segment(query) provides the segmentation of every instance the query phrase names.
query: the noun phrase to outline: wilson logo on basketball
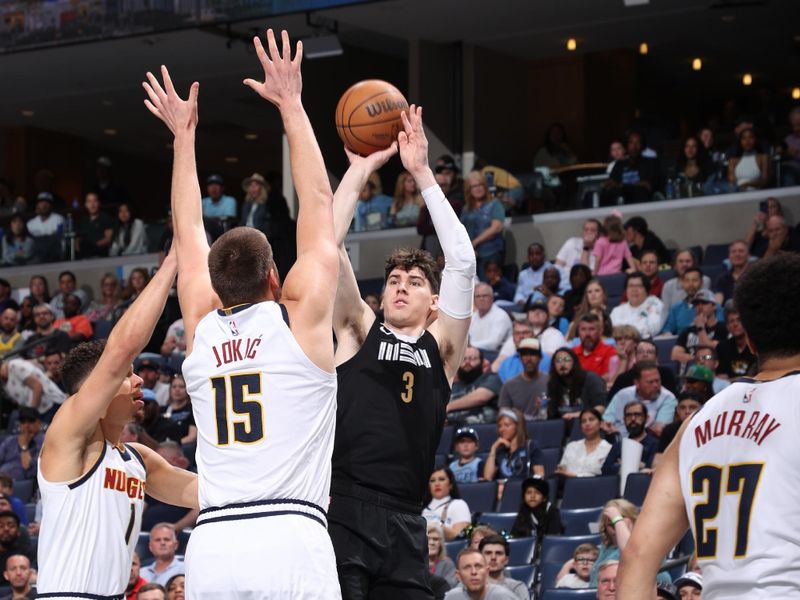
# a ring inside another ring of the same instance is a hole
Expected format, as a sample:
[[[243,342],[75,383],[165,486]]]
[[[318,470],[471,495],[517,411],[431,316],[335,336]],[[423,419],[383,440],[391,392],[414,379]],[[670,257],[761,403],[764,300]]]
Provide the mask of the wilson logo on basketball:
[[[408,108],[408,104],[401,100],[385,100],[383,101],[366,105],[366,111],[370,117],[375,117],[383,113],[398,110],[403,110]]]

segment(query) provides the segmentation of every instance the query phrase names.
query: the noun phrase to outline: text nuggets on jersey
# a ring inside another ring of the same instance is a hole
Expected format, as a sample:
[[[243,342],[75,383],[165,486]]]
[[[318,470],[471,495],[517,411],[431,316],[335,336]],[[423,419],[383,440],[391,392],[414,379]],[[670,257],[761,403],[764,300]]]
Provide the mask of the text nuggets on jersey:
[[[104,489],[109,489],[125,493],[132,499],[143,499],[145,491],[145,482],[137,478],[129,476],[125,472],[115,469],[107,467],[105,471],[105,476],[103,485]]]

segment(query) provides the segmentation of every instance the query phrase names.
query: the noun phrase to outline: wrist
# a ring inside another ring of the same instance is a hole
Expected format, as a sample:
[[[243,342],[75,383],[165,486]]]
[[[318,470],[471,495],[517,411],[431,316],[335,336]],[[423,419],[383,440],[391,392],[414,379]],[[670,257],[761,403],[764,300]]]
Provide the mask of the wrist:
[[[428,165],[423,168],[415,169],[411,174],[420,190],[423,190],[437,184],[434,174]]]
[[[614,526],[623,521],[624,521],[624,517],[621,515],[616,515],[618,516],[614,517],[610,520],[611,525]]]

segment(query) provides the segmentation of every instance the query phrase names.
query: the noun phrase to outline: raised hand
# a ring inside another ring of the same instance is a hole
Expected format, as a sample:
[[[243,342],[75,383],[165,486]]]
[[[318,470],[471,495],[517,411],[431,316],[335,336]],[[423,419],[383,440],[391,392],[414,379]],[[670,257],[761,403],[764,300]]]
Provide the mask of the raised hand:
[[[166,67],[162,65],[161,72],[164,83],[163,89],[156,77],[149,71],[146,75],[148,80],[142,84],[149,98],[143,101],[148,110],[164,122],[173,134],[177,136],[184,132],[193,131],[199,122],[197,101],[199,90],[199,82],[192,83],[187,100],[181,99],[176,92]]]
[[[408,112],[404,111],[401,114],[403,129],[398,136],[399,149],[401,160],[405,168],[415,177],[429,167],[428,162],[428,142],[424,132],[422,121],[422,108],[412,104],[409,108]]]
[[[391,146],[383,150],[375,152],[365,157],[359,155],[352,152],[345,145],[344,149],[351,165],[362,165],[370,174],[379,169],[388,162],[389,159],[396,154],[398,150],[398,146],[397,142],[393,142]]]
[[[269,56],[257,36],[253,40],[256,53],[264,70],[264,81],[260,82],[249,78],[242,82],[252,89],[262,97],[276,105],[279,109],[290,102],[299,101],[302,89],[301,65],[303,50],[302,41],[297,41],[295,59],[291,60],[291,47],[288,34],[284,29],[281,33],[282,43],[282,52],[278,51],[275,35],[272,29],[268,29],[266,36],[269,52]]]

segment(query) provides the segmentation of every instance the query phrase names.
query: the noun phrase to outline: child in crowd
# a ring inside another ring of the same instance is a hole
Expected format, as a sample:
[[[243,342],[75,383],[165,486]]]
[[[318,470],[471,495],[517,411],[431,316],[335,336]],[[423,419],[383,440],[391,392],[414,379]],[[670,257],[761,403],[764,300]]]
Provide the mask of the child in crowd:
[[[549,485],[546,479],[530,477],[524,480],[522,487],[522,498],[518,513],[511,530],[511,536],[516,537],[536,537],[539,545],[544,535],[560,535],[563,529],[558,508],[549,501]]]
[[[588,588],[589,584],[591,571],[599,553],[598,547],[594,544],[587,543],[578,545],[573,554],[573,558],[567,561],[559,572],[556,577],[556,587],[576,589]]]
[[[599,238],[593,246],[592,253],[595,257],[595,264],[594,275],[607,275],[623,272],[623,260],[627,261],[630,272],[639,270],[639,262],[632,256],[623,228],[622,220],[618,214],[613,214],[605,218],[604,223],[605,236]]]
[[[558,330],[564,335],[566,335],[569,327],[569,321],[563,316],[565,308],[565,300],[563,296],[556,294],[552,294],[547,300],[547,305],[549,318],[548,325]]]
[[[476,456],[479,445],[479,440],[477,432],[472,427],[461,427],[455,433],[455,453],[458,458],[452,462],[449,466],[455,477],[457,483],[473,483],[479,481],[483,471],[483,465],[484,461]]]

